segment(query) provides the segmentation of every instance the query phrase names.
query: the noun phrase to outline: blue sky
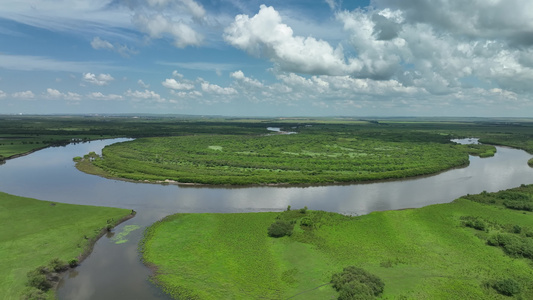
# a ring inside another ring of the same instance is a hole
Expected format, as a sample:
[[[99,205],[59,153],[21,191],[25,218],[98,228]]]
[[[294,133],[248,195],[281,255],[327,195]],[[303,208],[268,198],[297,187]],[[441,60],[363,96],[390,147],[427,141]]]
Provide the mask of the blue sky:
[[[119,0],[0,0],[0,114],[105,113],[151,113],[244,116],[465,116],[527,117],[533,114],[533,4],[530,0],[402,0],[343,1],[333,0],[310,1]]]

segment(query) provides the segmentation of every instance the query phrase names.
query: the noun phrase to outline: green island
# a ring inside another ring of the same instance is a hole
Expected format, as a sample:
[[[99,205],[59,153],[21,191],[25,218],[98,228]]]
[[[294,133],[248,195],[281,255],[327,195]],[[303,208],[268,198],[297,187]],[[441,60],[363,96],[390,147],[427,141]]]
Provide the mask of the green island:
[[[533,217],[533,185],[525,185],[511,190],[466,196],[449,203],[408,210],[377,212],[362,216],[348,216],[321,211],[311,211],[304,208],[275,213],[211,214],[176,214],[165,218],[147,229],[141,248],[145,262],[156,269],[153,280],[175,299],[372,299],[377,296],[359,283],[352,285],[352,290],[367,291],[353,298],[349,297],[350,290],[338,292],[335,288],[341,272],[347,268],[363,269],[382,282],[382,294],[378,291],[377,295],[387,299],[506,299],[513,296],[519,299],[533,299]]]
[[[92,155],[77,158],[79,170],[107,177],[141,181],[228,185],[281,184],[327,184],[403,178],[431,174],[452,168],[468,165],[468,154],[485,157],[494,156],[495,147],[490,145],[459,145],[450,141],[452,135],[421,132],[411,128],[399,129],[370,124],[356,126],[325,125],[290,127],[298,134],[213,134],[144,138],[115,144],[105,147],[102,152],[102,158]]]
[[[0,258],[0,294],[3,299],[55,299],[55,293],[53,288],[59,279],[59,273],[78,264],[91,250],[93,244],[101,235],[121,222],[133,216],[130,210],[123,209],[65,204],[20,197],[0,192]]]

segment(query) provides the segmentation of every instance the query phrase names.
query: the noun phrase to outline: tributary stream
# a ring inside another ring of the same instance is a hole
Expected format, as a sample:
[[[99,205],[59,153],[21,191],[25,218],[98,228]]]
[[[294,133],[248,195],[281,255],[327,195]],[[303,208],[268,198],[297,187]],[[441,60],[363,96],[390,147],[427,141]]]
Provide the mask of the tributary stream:
[[[450,170],[436,175],[406,180],[379,182],[363,184],[293,187],[200,187],[136,183],[107,179],[82,173],[74,167],[73,157],[82,156],[91,151],[99,152],[106,145],[125,140],[113,139],[44,149],[26,156],[10,160],[0,167],[0,191],[16,195],[57,202],[126,208],[137,211],[137,216],[118,226],[112,235],[105,236],[96,243],[93,253],[78,267],[64,277],[58,290],[58,299],[168,299],[163,293],[149,282],[150,270],[141,263],[137,247],[145,227],[169,214],[213,212],[218,213],[242,212],[281,211],[291,205],[294,209],[306,206],[310,209],[357,215],[378,211],[421,207],[433,204],[450,202],[462,195],[496,191],[533,183],[533,169],[526,164],[532,156],[521,150],[499,147],[495,156],[491,158],[470,157],[469,167]],[[126,229],[137,228],[119,241],[116,237]]]

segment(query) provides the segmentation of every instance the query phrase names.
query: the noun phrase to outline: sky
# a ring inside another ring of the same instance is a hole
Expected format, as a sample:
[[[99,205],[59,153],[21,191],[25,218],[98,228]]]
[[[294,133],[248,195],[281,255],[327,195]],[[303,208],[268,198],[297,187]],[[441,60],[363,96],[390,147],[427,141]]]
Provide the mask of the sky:
[[[0,114],[94,114],[145,113],[266,117],[279,116],[397,116],[533,117],[533,0],[284,0],[264,1],[225,0],[0,0]]]

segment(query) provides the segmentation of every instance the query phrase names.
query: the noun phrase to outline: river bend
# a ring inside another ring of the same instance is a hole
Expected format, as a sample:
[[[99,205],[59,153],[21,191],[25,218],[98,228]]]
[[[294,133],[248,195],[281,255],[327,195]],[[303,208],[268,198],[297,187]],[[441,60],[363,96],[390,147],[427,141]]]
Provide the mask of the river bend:
[[[44,149],[26,156],[10,160],[0,167],[0,191],[22,196],[57,202],[126,208],[137,210],[137,216],[117,227],[114,231],[119,232],[126,226],[135,225],[141,227],[131,232],[126,243],[116,244],[111,235],[98,241],[93,252],[83,263],[64,278],[58,291],[58,298],[64,299],[167,299],[167,297],[147,280],[151,271],[140,262],[137,247],[144,228],[168,214],[188,212],[192,213],[211,212],[221,213],[240,212],[283,211],[289,204],[294,208],[307,207],[314,210],[323,210],[354,215],[361,215],[376,211],[423,207],[427,205],[450,202],[462,195],[496,191],[533,183],[533,169],[526,164],[532,156],[524,151],[498,146],[496,155],[491,158],[470,157],[469,167],[450,170],[436,175],[406,180],[369,183],[364,184],[299,187],[241,187],[237,188],[180,186],[137,183],[108,179],[82,173],[75,168],[72,158],[93,151],[99,153],[104,146],[127,139],[113,139]]]

